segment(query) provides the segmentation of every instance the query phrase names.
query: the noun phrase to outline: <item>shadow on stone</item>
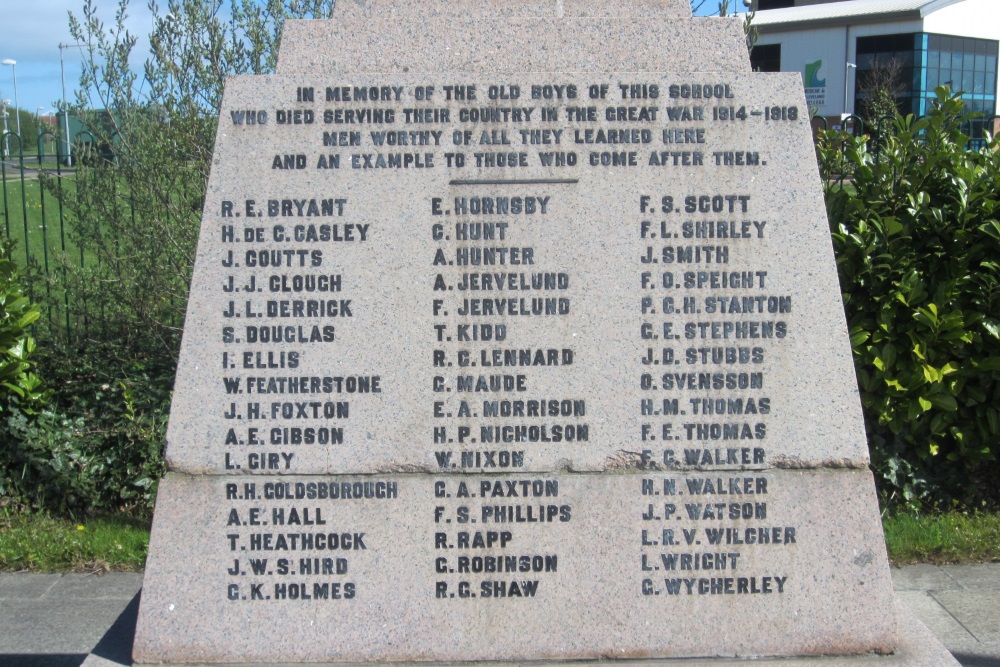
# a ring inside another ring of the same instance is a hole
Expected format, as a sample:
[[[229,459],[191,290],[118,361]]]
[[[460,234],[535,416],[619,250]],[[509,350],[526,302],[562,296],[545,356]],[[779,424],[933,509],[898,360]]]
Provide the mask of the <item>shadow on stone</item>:
[[[992,656],[969,654],[954,652],[953,657],[960,662],[963,667],[1000,667],[1000,657]]]
[[[79,667],[88,656],[84,654],[0,654],[0,665],[7,667]]]
[[[136,593],[127,606],[92,650],[91,656],[116,664],[127,665],[132,665],[132,649],[141,592]]]

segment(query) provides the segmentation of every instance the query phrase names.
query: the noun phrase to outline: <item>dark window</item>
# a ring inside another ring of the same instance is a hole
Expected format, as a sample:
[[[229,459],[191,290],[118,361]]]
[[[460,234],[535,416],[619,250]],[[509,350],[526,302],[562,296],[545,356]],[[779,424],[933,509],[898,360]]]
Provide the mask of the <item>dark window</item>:
[[[920,33],[889,34],[858,38],[856,43],[857,59],[857,69],[855,81],[855,113],[863,117],[872,112],[868,107],[877,89],[884,87],[890,89],[899,111],[904,114],[913,113],[919,105],[919,93],[923,71],[923,51],[924,35]],[[928,39],[929,47],[934,43]],[[883,108],[879,113],[886,113]]]
[[[772,45],[755,45],[750,56],[751,66],[753,71],[766,72],[776,72],[780,71],[781,59],[781,44],[774,44]]]
[[[793,7],[794,5],[794,0],[758,0],[757,6],[758,10],[766,10]]]
[[[946,35],[903,33],[905,34],[868,36],[857,39],[855,98],[857,102],[856,112],[863,115],[866,101],[872,96],[873,82],[887,82],[886,72],[892,69],[894,96],[901,113],[926,113],[928,101],[934,99],[933,92],[938,85],[948,85],[954,92],[963,91],[967,109],[977,109],[991,115],[996,105],[997,56],[1000,45],[997,41],[968,38]]]

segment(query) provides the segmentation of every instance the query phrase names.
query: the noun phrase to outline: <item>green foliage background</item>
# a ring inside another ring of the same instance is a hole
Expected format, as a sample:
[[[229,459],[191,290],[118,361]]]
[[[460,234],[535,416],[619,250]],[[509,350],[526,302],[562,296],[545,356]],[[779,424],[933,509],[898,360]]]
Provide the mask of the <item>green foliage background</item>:
[[[34,415],[36,409],[45,401],[47,394],[34,370],[35,364],[32,356],[37,346],[28,329],[42,314],[24,293],[23,283],[24,275],[12,258],[14,243],[5,240],[0,245],[0,496],[22,496],[27,489],[24,482],[24,472],[30,464],[26,453],[20,442],[6,433],[1,424],[25,419],[25,415]]]
[[[6,400],[0,413],[0,503],[75,515],[106,511],[149,512],[163,468],[163,446],[173,378],[222,92],[226,76],[272,72],[284,18],[327,18],[333,10],[334,0],[183,0],[149,3],[154,15],[149,58],[138,68],[135,59],[136,37],[125,30],[129,1],[119,0],[113,23],[101,23],[94,0],[84,0],[80,16],[70,16],[72,38],[85,46],[78,104],[70,111],[83,119],[93,136],[93,149],[80,156],[75,188],[60,189],[54,179],[42,179],[51,195],[59,198],[72,225],[72,241],[88,258],[82,267],[78,257],[63,257],[57,271],[33,274],[36,297],[59,299],[66,289],[86,307],[87,316],[70,337],[39,322],[38,372],[52,391],[51,400],[33,414]]]
[[[827,205],[867,425],[873,464],[887,501],[915,509],[997,504],[1000,443],[1000,155],[996,139],[982,150],[970,150],[962,127],[970,127],[961,99],[941,87],[936,106],[926,118],[898,117],[891,131],[883,132],[877,148],[865,138],[825,132],[820,138],[819,157],[827,178]],[[840,172],[852,176],[848,184],[835,180]]]

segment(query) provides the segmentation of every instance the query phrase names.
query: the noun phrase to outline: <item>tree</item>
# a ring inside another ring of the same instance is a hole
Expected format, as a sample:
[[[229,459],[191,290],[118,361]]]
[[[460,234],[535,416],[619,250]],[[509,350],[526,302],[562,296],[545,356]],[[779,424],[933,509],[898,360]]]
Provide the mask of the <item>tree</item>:
[[[899,58],[883,58],[876,56],[872,61],[870,69],[859,72],[859,87],[862,116],[873,126],[886,118],[894,118],[899,111],[898,105],[901,94],[905,91],[906,87],[902,79],[902,63]]]
[[[97,16],[94,0],[85,0],[81,16],[69,16],[72,38],[85,45],[79,100],[73,111],[88,125],[87,143],[92,149],[77,174],[77,186],[74,190],[54,188],[74,217],[76,239],[95,260],[84,268],[67,261],[69,286],[85,303],[105,336],[130,341],[153,338],[164,350],[175,351],[183,318],[224,80],[230,75],[271,73],[277,59],[277,46],[285,18],[328,18],[333,10],[334,0],[172,0],[162,8],[152,0],[153,23],[149,57],[138,72],[132,62],[137,39],[124,28],[130,0],[119,0],[113,23],[106,26]]]

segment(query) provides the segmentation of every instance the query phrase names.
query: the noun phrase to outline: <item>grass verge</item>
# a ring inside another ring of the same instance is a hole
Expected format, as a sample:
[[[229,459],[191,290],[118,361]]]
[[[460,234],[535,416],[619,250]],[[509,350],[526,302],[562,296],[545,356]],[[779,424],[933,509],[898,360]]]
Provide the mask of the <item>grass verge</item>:
[[[12,511],[0,507],[0,571],[64,572],[137,571],[143,569],[149,542],[149,521],[118,515],[97,517],[80,522]],[[883,525],[888,552],[892,564],[1000,562],[1000,514],[948,514],[915,516],[906,514],[886,516]]]
[[[0,508],[0,571],[65,572],[137,571],[143,568],[148,548],[150,526],[148,520],[136,519],[119,515],[94,517],[81,522],[53,518],[38,514],[28,514]]]
[[[67,263],[78,264],[83,260],[70,232],[71,221],[65,209],[60,216],[59,201],[35,179],[28,179],[23,182],[18,178],[12,180],[8,173],[8,181],[0,184],[0,231],[18,242],[18,250],[21,258],[31,257],[41,265],[58,266],[57,257],[65,253]],[[62,183],[69,193],[75,192],[76,184],[72,177],[63,178]]]
[[[953,512],[940,514],[915,516],[908,514],[900,514],[884,517],[883,524],[886,542],[890,560],[897,566],[915,563],[955,563],[1000,562],[1000,513],[980,513],[966,514]]]

